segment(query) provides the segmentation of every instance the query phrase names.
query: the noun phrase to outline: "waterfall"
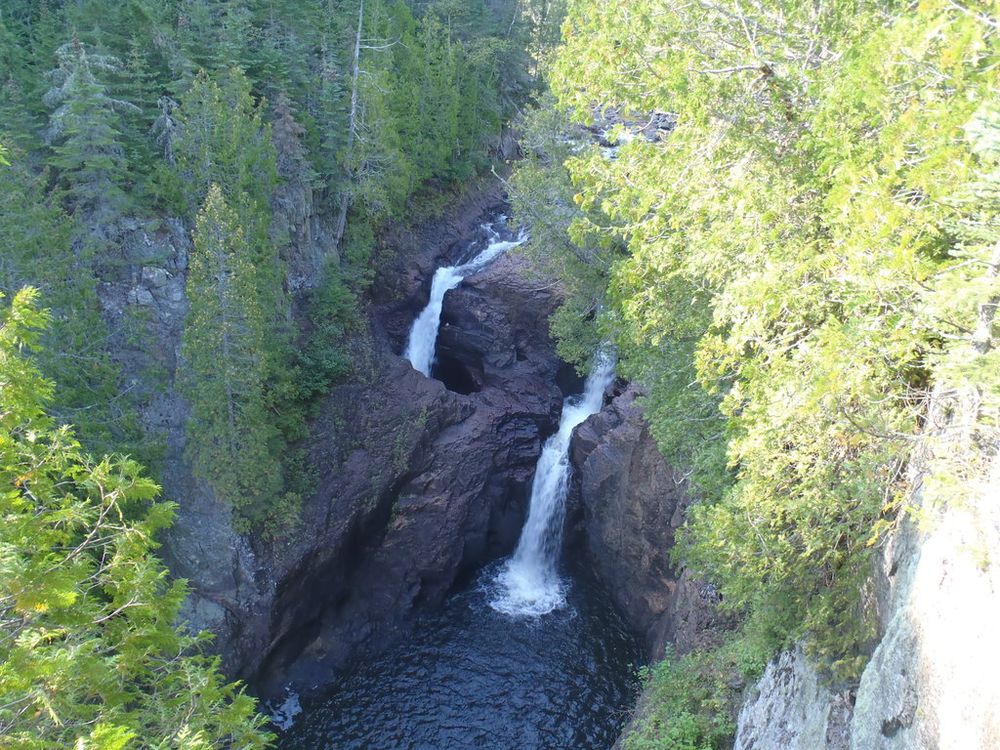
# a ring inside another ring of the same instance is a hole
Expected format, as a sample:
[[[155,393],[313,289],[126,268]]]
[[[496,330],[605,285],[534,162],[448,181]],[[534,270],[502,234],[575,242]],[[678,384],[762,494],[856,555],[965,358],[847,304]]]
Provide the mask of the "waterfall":
[[[570,478],[569,449],[574,428],[601,409],[604,391],[614,379],[614,359],[608,354],[599,354],[582,395],[565,399],[558,429],[545,443],[537,465],[532,485],[528,516],[515,552],[501,569],[497,577],[498,594],[490,603],[495,610],[512,615],[543,615],[565,605],[565,585],[555,569],[561,549],[566,497]]]
[[[514,240],[503,240],[493,226],[486,227],[490,237],[487,247],[470,260],[460,265],[437,268],[433,278],[429,302],[412,325],[404,356],[416,370],[429,377],[434,361],[435,347],[440,325],[440,317],[445,294],[459,285],[463,278],[484,269],[501,254],[525,242],[527,237],[523,229]]]

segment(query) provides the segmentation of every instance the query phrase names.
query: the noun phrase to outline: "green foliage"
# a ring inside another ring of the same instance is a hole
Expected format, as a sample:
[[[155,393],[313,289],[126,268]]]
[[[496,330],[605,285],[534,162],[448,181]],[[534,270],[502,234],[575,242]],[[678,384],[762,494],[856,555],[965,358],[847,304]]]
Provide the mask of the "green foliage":
[[[82,441],[90,450],[107,452],[127,446],[136,451],[142,440],[135,422],[134,405],[121,394],[120,373],[103,345],[109,336],[96,294],[97,281],[90,267],[88,252],[73,252],[73,237],[78,227],[45,192],[46,175],[36,176],[26,169],[22,155],[16,152],[13,166],[0,167],[5,188],[0,194],[0,232],[5,239],[4,251],[0,259],[0,291],[10,296],[23,286],[30,285],[40,289],[52,311],[50,324],[43,335],[44,347],[34,355],[44,374],[59,384],[59,390],[49,410],[61,422],[74,424]]]
[[[75,424],[87,448],[140,447],[133,400],[150,384],[121,376],[115,354],[125,341],[143,348],[159,345],[142,339],[142,322],[113,298],[136,269],[139,234],[131,217],[178,218],[194,228],[215,184],[226,208],[215,216],[240,232],[239,247],[231,242],[219,252],[247,295],[236,319],[219,307],[219,280],[195,273],[187,288],[192,311],[182,347],[197,371],[175,373],[192,406],[188,454],[192,464],[236,510],[241,528],[250,530],[267,519],[267,534],[295,515],[302,451],[292,444],[304,435],[308,410],[331,384],[346,376],[357,301],[374,277],[375,250],[384,222],[409,217],[409,202],[418,191],[439,190],[489,167],[489,147],[526,92],[522,32],[537,25],[530,2],[503,20],[483,1],[420,3],[417,11],[399,0],[225,0],[77,0],[9,0],[0,14],[0,112],[6,145],[16,150],[16,163],[0,202],[0,225],[12,250],[0,256],[0,287],[9,293],[25,282],[42,286],[55,318],[37,362],[59,385],[53,413]],[[288,292],[301,281],[290,277],[285,261],[315,239],[325,217],[341,211],[349,218],[346,230],[338,229],[324,281],[303,307],[311,319],[297,320]],[[254,347],[234,434],[214,401],[234,362],[244,363],[250,345]],[[212,347],[219,343],[211,322],[219,314],[234,322],[241,341],[227,364],[212,362]],[[204,234],[199,246],[189,264],[193,271],[208,253]],[[353,87],[354,48],[360,31],[358,86]]]
[[[357,331],[360,324],[357,298],[347,285],[336,268],[330,268],[325,275],[324,282],[310,294],[307,303],[310,327],[303,335],[304,340],[298,351],[295,382],[298,389],[296,396],[298,401],[308,403],[325,392],[334,384],[349,374],[351,369],[351,360],[346,347],[346,338]]]
[[[49,77],[55,85],[44,97],[45,103],[53,109],[46,137],[53,145],[51,164],[59,169],[72,210],[81,211],[88,220],[99,223],[107,220],[125,207],[126,196],[121,187],[125,176],[125,155],[121,140],[118,112],[136,108],[127,102],[109,96],[105,86],[98,80],[96,72],[116,73],[121,63],[113,57],[89,54],[81,42],[75,38],[57,50],[58,68],[50,72]]]
[[[996,429],[998,387],[992,341],[997,286],[996,65],[1000,46],[991,10],[934,0],[913,6],[859,2],[824,4],[785,2],[688,4],[669,0],[639,0],[623,14],[617,4],[578,0],[569,4],[563,47],[555,54],[549,79],[563,113],[541,109],[526,132],[541,144],[514,180],[519,209],[540,232],[563,231],[568,241],[545,243],[553,267],[585,294],[552,322],[567,356],[580,356],[593,339],[585,321],[598,310],[592,328],[618,344],[623,373],[644,383],[651,428],[665,454],[691,468],[701,497],[679,539],[679,560],[719,584],[726,607],[772,623],[782,634],[775,646],[802,635],[837,675],[857,674],[874,630],[867,582],[871,553],[906,496],[905,469],[932,387],[970,390],[982,398],[977,430]],[[641,126],[655,113],[672,113],[677,127],[648,139],[640,134],[609,155],[559,121],[569,116],[583,122],[608,112]],[[984,462],[965,454],[945,475],[972,477]],[[617,244],[626,254],[591,257],[586,250]]]
[[[276,157],[269,127],[263,120],[263,102],[255,102],[251,92],[251,83],[239,68],[230,68],[223,73],[214,75],[203,71],[196,76],[181,102],[178,117],[179,132],[173,144],[177,169],[190,187],[186,192],[193,210],[203,203],[211,185],[218,185],[226,196],[245,196],[251,210],[263,212],[277,179]],[[253,232],[261,231],[254,225]]]
[[[517,52],[502,41],[501,31],[483,2],[462,3],[460,9],[445,3],[432,3],[418,21],[403,1],[370,0],[365,4],[364,43],[361,57],[360,110],[363,114],[357,121],[358,146],[347,157],[349,171],[354,175],[353,201],[378,220],[402,216],[407,200],[427,181],[447,182],[468,178],[488,164],[485,146],[500,135],[501,124],[512,110],[513,101],[505,101],[499,89],[505,80],[503,68]]]
[[[0,569],[0,744],[9,748],[147,748],[187,750],[234,747],[264,748],[268,739],[252,700],[236,685],[223,682],[217,660],[200,654],[206,636],[185,635],[175,624],[185,592],[183,581],[168,582],[165,569],[153,554],[155,534],[170,524],[174,507],[154,500],[159,490],[135,461],[117,454],[95,459],[84,452],[68,426],[59,426],[44,410],[55,389],[24,353],[37,348],[48,315],[35,306],[37,292],[27,287],[0,314]]]
[[[779,625],[757,615],[720,644],[678,656],[669,649],[660,662],[641,671],[645,681],[642,701],[623,739],[623,750],[726,750],[731,747],[736,726],[735,719],[743,700],[742,687],[760,678],[773,652],[786,644],[778,630],[786,630],[787,624]]]
[[[274,534],[297,513],[298,497],[284,492],[281,465],[282,437],[269,415],[266,387],[268,363],[264,355],[268,338],[267,311],[258,288],[254,258],[238,214],[228,206],[220,188],[212,184],[197,220],[187,285],[191,305],[184,333],[182,354],[187,364],[181,374],[181,386],[191,402],[191,417],[188,424],[187,452],[196,474],[208,480],[217,494],[233,505],[239,530],[261,529]]]
[[[721,750],[730,746],[735,725],[730,716],[734,702],[733,692],[726,682],[733,680],[733,665],[723,658],[720,651],[704,651],[677,657],[668,651],[663,660],[644,672],[644,706],[640,710],[638,719],[626,734],[623,743],[623,750]]]

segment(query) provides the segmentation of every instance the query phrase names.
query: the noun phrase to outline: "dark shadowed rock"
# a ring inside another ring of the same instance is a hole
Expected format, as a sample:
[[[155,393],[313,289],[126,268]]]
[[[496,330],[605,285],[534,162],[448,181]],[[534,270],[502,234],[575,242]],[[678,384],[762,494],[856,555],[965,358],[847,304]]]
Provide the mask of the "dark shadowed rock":
[[[122,230],[125,265],[99,291],[112,330],[123,330],[130,308],[142,309],[147,336],[140,345],[129,344],[122,335],[117,357],[145,395],[141,417],[149,433],[162,437],[166,450],[161,472],[165,496],[179,503],[178,517],[161,550],[173,574],[189,580],[191,591],[183,616],[190,628],[214,631],[214,644],[230,673],[274,684],[290,675],[307,679],[297,657],[316,657],[318,669],[327,670],[398,635],[414,607],[439,601],[464,571],[512,548],[519,532],[533,469],[543,440],[557,421],[561,394],[554,383],[560,366],[542,325],[527,327],[520,308],[533,306],[543,315],[556,303],[555,291],[527,296],[527,287],[504,279],[517,268],[483,274],[450,293],[449,305],[458,319],[488,314],[499,335],[496,349],[475,339],[475,331],[450,331],[451,351],[460,359],[483,358],[482,383],[466,395],[415,372],[398,355],[413,317],[426,301],[426,290],[435,266],[457,259],[489,219],[505,209],[500,188],[495,184],[469,192],[444,214],[407,229],[395,228],[380,239],[378,280],[368,304],[369,334],[353,343],[356,381],[334,389],[322,406],[307,444],[317,476],[317,492],[305,501],[301,526],[276,543],[237,534],[232,528],[230,508],[193,476],[184,455],[187,406],[173,385],[187,305],[184,290],[190,241],[182,222],[132,222]],[[290,236],[290,285],[293,290],[314,287],[329,253],[305,191],[288,189],[276,196],[276,225]],[[514,355],[513,341],[531,354],[531,360]],[[150,381],[149,372],[163,373],[160,381]]]
[[[717,611],[718,596],[713,587],[697,581],[671,564],[670,551],[690,500],[684,475],[668,464],[656,446],[641,411],[638,386],[632,385],[613,395],[606,406],[577,429],[570,452],[575,477],[570,498],[575,540],[582,545],[594,568],[633,627],[642,634],[651,659],[661,658],[666,644],[673,644],[679,654],[714,643],[731,622]]]

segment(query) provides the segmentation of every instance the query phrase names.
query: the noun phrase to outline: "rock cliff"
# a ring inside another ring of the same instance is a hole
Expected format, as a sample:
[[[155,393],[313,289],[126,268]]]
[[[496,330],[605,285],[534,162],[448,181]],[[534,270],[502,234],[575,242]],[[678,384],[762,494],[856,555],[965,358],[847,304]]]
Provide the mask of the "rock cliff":
[[[540,292],[519,274],[518,260],[506,257],[448,294],[446,310],[452,321],[439,351],[447,351],[455,369],[475,362],[475,389],[448,389],[448,381],[424,378],[390,350],[375,351],[369,380],[336,388],[324,405],[313,438],[312,463],[320,468],[319,490],[306,506],[303,523],[309,533],[297,534],[293,545],[273,551],[267,576],[272,588],[259,617],[250,616],[251,632],[238,640],[243,669],[259,672],[259,683],[265,690],[290,680],[307,687],[337,667],[403,632],[413,608],[438,604],[461,576],[513,548],[522,525],[533,472],[544,438],[556,427],[562,395],[555,383],[560,365],[544,330],[526,326],[520,310],[550,310],[556,301],[551,292]],[[270,654],[258,664],[255,654]]]
[[[697,580],[673,565],[670,558],[675,532],[683,522],[684,512],[691,500],[683,472],[669,465],[656,446],[640,407],[641,390],[634,384],[615,389],[604,408],[578,428],[572,445],[571,460],[574,470],[570,501],[571,543],[579,546],[631,625],[642,635],[649,659],[661,659],[668,644],[681,653],[712,643],[729,622],[714,608],[719,598],[713,587]]]
[[[494,183],[467,194],[443,214],[407,227],[393,227],[381,238],[375,282],[366,304],[367,332],[352,343],[356,377],[331,391],[320,406],[307,444],[317,490],[304,501],[301,525],[277,543],[235,533],[228,508],[192,475],[184,455],[187,406],[173,386],[187,305],[184,292],[190,239],[181,222],[125,222],[121,243],[126,263],[100,290],[105,313],[122,340],[117,352],[124,369],[135,374],[134,386],[145,393],[142,417],[147,431],[162,438],[166,451],[160,470],[165,496],[178,502],[180,512],[161,549],[174,575],[189,579],[191,592],[184,615],[191,627],[211,629],[227,669],[268,689],[290,678],[308,684],[317,670],[329,670],[401,633],[412,608],[439,602],[461,574],[512,548],[522,523],[532,472],[544,438],[556,427],[562,394],[555,382],[563,369],[540,322],[558,302],[558,289],[528,277],[522,261],[506,257],[448,295],[437,379],[424,378],[399,356],[411,321],[426,301],[430,279],[436,266],[454,261],[504,206],[500,185]],[[291,300],[317,284],[331,251],[327,227],[311,213],[307,194],[288,189],[276,203],[274,215],[293,240],[287,251]],[[123,332],[136,313],[152,346],[129,344]]]
[[[880,638],[856,688],[836,690],[817,681],[814,671],[798,650],[780,655],[768,668],[741,711],[735,748],[742,750],[966,750],[1000,747],[1000,687],[995,677],[1000,669],[1000,644],[995,633],[1000,620],[1000,562],[989,554],[1000,547],[1000,465],[984,473],[972,494],[962,497],[937,490],[932,501],[925,490],[935,482],[941,487],[940,472],[948,467],[947,457],[963,454],[965,446],[955,439],[954,421],[969,407],[937,394],[931,408],[923,444],[913,460],[909,514],[889,538],[873,574],[880,625]],[[935,463],[944,454],[946,464]]]

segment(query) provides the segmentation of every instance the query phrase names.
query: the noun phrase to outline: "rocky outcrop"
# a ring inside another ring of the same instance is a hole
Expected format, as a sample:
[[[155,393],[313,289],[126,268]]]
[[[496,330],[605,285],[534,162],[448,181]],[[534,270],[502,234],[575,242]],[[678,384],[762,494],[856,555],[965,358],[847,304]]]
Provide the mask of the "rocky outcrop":
[[[850,741],[850,726],[853,704],[853,695],[850,689],[835,691],[828,687],[812,666],[800,647],[782,654],[768,665],[763,676],[752,689],[740,712],[734,750],[759,750],[765,748],[788,750],[848,750]]]
[[[439,604],[461,576],[513,547],[523,521],[532,476],[544,437],[556,427],[562,395],[555,384],[559,363],[543,330],[522,328],[518,309],[552,310],[554,296],[533,291],[516,272],[517,261],[504,259],[449,294],[448,307],[457,318],[470,321],[468,329],[454,326],[449,336],[454,357],[482,359],[482,386],[471,393],[455,392],[438,380],[425,378],[389,351],[377,353],[369,381],[337,388],[325,405],[314,438],[313,464],[321,468],[320,489],[304,510],[305,533],[289,548],[276,550],[269,574],[274,590],[262,617],[251,618],[251,631],[239,640],[243,668],[260,673],[258,683],[265,691],[290,680],[308,688],[331,670],[399,635],[415,607]],[[495,343],[484,351],[474,321],[496,333]],[[518,359],[515,341],[531,355]],[[257,654],[270,654],[263,662],[254,662]]]
[[[180,503],[177,517],[162,550],[173,574],[189,580],[191,592],[184,615],[190,627],[215,632],[215,644],[230,672],[249,678],[275,653],[272,663],[278,665],[325,627],[328,640],[338,628],[344,632],[341,646],[329,648],[331,664],[339,660],[379,626],[374,600],[381,597],[386,622],[406,613],[410,602],[433,601],[462,564],[500,543],[489,535],[519,524],[519,501],[541,437],[555,419],[560,395],[551,383],[558,364],[544,335],[530,337],[534,363],[515,362],[496,379],[513,385],[505,399],[494,389],[474,403],[413,372],[395,353],[402,345],[386,334],[386,323],[394,317],[407,323],[426,298],[425,285],[434,267],[460,251],[483,223],[503,205],[499,187],[467,192],[445,215],[384,237],[381,296],[393,288],[399,296],[372,300],[369,335],[354,343],[359,379],[332,392],[321,412],[312,441],[318,491],[305,502],[302,527],[289,536],[291,542],[271,544],[234,533],[228,507],[192,476],[184,454],[187,406],[172,384],[187,305],[184,290],[190,240],[181,222],[123,222],[121,245],[127,264],[100,289],[104,312],[121,339],[115,353],[144,396],[142,416],[147,432],[160,437],[166,450],[160,470],[165,496]],[[280,229],[290,235],[289,284],[292,291],[316,286],[326,255],[304,197],[285,191],[274,209]],[[426,561],[401,552],[388,574],[366,561],[394,545],[423,549]],[[334,605],[355,573],[369,601]],[[478,469],[450,478],[441,465],[449,451]],[[430,541],[446,528],[453,532],[458,552]],[[137,319],[144,334],[137,344],[125,340],[128,320]],[[448,504],[444,487],[465,482],[464,499]],[[410,523],[412,516],[427,520],[444,507],[446,518],[431,531],[426,524]],[[524,301],[545,310],[555,302],[551,295]],[[480,436],[478,454],[459,444],[472,435]],[[421,481],[434,502],[416,503]],[[332,613],[338,606],[344,612],[337,624]],[[385,583],[366,585],[364,575]],[[298,591],[305,604],[293,601]]]
[[[1000,747],[1000,643],[995,636],[1000,625],[1000,563],[994,555],[1000,544],[1000,466],[995,465],[967,496],[957,496],[958,484],[945,496],[939,473],[967,459],[967,431],[958,421],[979,403],[963,404],[939,395],[932,402],[925,439],[911,465],[912,489],[908,504],[911,511],[889,539],[874,575],[881,636],[853,694],[817,683],[814,672],[798,651],[780,655],[769,667],[740,714],[736,747],[742,750],[774,750],[792,748],[827,750],[963,750]],[[925,489],[934,483],[938,486],[932,502]]]
[[[714,589],[673,566],[670,557],[675,532],[681,525],[690,500],[684,475],[666,462],[652,438],[638,401],[641,391],[635,384],[613,393],[606,406],[577,429],[570,454],[575,474],[570,499],[571,538],[583,548],[596,573],[632,626],[643,636],[649,659],[661,658],[668,643],[681,653],[712,644],[729,623],[717,610],[718,596]]]
[[[267,543],[234,535],[228,523],[228,509],[179,476],[173,480],[185,493],[185,507],[167,548],[175,571],[192,579],[188,615],[192,624],[220,633],[219,647],[229,668],[266,693],[292,681],[303,689],[328,680],[331,671],[401,635],[414,608],[438,604],[462,575],[512,548],[522,524],[533,471],[544,437],[555,428],[563,395],[556,384],[561,365],[537,316],[546,316],[558,301],[556,288],[529,279],[519,259],[503,258],[447,295],[441,380],[424,378],[398,355],[411,319],[425,302],[431,272],[438,263],[452,262],[497,208],[495,192],[485,206],[481,195],[431,233],[418,227],[406,241],[412,245],[391,256],[385,268],[397,268],[395,286],[402,298],[370,305],[369,335],[354,342],[355,380],[334,389],[321,406],[309,442],[309,464],[317,470],[316,491],[304,504],[301,526],[280,542]],[[451,372],[470,378],[463,363],[475,363],[475,388],[456,388]]]
[[[637,404],[635,386],[613,396],[608,406],[582,424],[574,437],[571,452],[575,489],[578,496],[584,545],[597,573],[628,620],[644,636],[648,649],[653,650],[664,640],[667,614],[676,591],[680,572],[673,567],[669,557],[675,530],[680,526],[687,501],[683,477],[665,462],[652,440]]]
[[[641,388],[634,384],[617,387],[610,395],[603,409],[581,425],[574,436],[570,457],[573,468],[573,480],[569,498],[570,552],[587,560],[631,626],[642,636],[650,663],[662,659],[668,646],[679,654],[718,645],[735,622],[719,610],[720,597],[714,587],[677,568],[670,559],[675,534],[691,501],[685,475],[667,462],[655,444],[641,409]],[[628,737],[632,727],[640,724],[654,703],[643,694],[621,737]]]
[[[923,507],[919,521],[907,518],[887,551],[881,588],[883,592],[883,636],[863,673],[857,693],[851,740],[852,750],[894,750],[988,748],[1000,747],[1000,641],[996,638],[1000,622],[1000,561],[995,556],[1000,547],[1000,467],[994,467],[993,474],[973,497],[948,503],[946,507]]]
[[[412,319],[425,302],[434,267],[454,261],[490,218],[503,209],[502,190],[496,181],[459,197],[444,214],[386,232],[376,253],[377,278],[368,305],[368,334],[353,341],[356,378],[334,390],[321,406],[308,445],[317,490],[304,503],[301,526],[275,543],[241,535],[232,530],[229,508],[193,477],[184,453],[187,406],[173,386],[187,305],[184,293],[190,238],[181,221],[122,221],[120,242],[125,262],[101,286],[101,301],[118,339],[116,354],[143,404],[141,415],[147,432],[160,438],[165,449],[160,471],[165,496],[179,503],[179,512],[161,551],[174,575],[188,579],[192,591],[183,614],[190,628],[211,630],[228,671],[268,686],[293,677],[308,683],[314,675],[300,665],[315,659],[315,670],[327,670],[402,633],[411,609],[439,601],[463,572],[511,548],[517,539],[533,469],[544,437],[555,427],[562,395],[555,384],[560,367],[544,327],[537,324],[557,302],[556,290],[525,280],[516,260],[504,260],[449,294],[448,356],[458,361],[476,361],[481,383],[466,393],[414,372],[398,355]],[[331,252],[305,186],[288,177],[275,197],[275,232],[287,237],[288,287],[293,296],[316,285]],[[145,329],[138,346],[125,333],[136,322]]]

